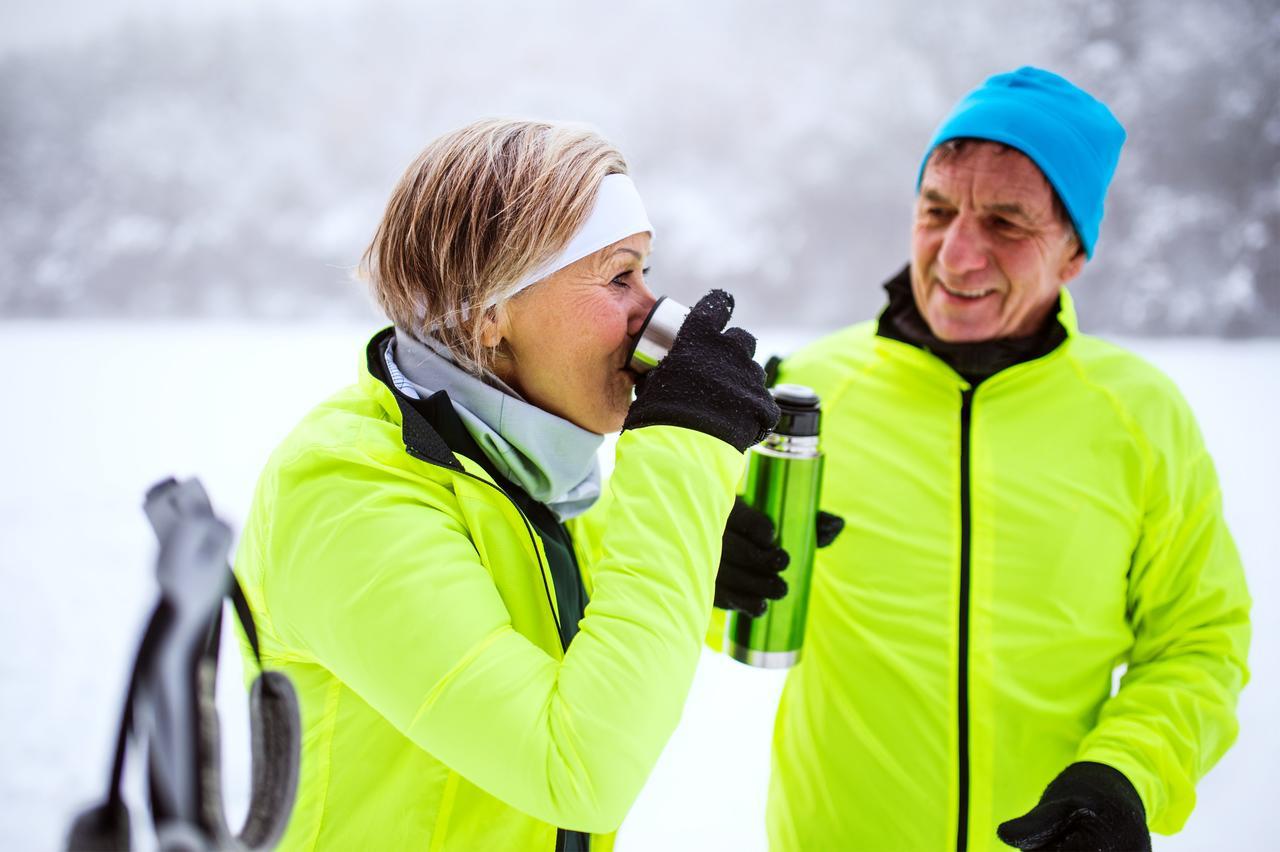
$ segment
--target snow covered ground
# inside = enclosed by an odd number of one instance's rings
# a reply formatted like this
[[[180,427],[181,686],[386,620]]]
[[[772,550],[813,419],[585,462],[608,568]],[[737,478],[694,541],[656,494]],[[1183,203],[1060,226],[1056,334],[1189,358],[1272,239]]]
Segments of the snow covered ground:
[[[245,515],[256,475],[270,449],[313,403],[353,377],[370,328],[268,325],[0,323],[0,383],[5,399],[0,435],[5,457],[0,481],[0,780],[0,849],[56,849],[74,809],[102,794],[123,685],[143,618],[154,598],[151,537],[139,506],[146,486],[165,475],[200,475],[222,515],[238,525]],[[1280,479],[1280,342],[1133,341],[1134,347],[1176,378],[1196,410],[1222,477],[1228,515],[1246,563],[1255,602],[1254,680],[1241,701],[1241,740],[1201,785],[1199,807],[1181,836],[1157,840],[1157,850],[1263,849],[1280,759],[1280,687],[1280,584],[1276,577],[1280,539],[1275,493]],[[706,654],[679,729],[620,835],[619,850],[763,850],[763,812],[771,719],[783,678]],[[243,811],[247,782],[247,728],[236,653],[230,648],[219,687],[232,813]],[[782,332],[762,335],[761,353],[786,349],[803,336]],[[145,823],[135,807],[135,827]]]

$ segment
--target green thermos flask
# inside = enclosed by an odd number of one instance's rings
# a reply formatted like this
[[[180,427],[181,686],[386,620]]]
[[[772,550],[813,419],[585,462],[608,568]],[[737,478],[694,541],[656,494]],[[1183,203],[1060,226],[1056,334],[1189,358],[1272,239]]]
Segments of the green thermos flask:
[[[781,575],[789,589],[784,598],[769,601],[765,614],[757,618],[735,611],[727,614],[725,647],[730,656],[743,663],[762,668],[787,668],[798,661],[804,633],[810,584],[816,550],[816,528],[823,458],[819,446],[820,401],[814,390],[802,385],[782,384],[771,390],[782,414],[774,431],[761,443],[751,449],[742,498],[754,508],[768,515],[774,523],[776,543],[790,554],[790,562]]]

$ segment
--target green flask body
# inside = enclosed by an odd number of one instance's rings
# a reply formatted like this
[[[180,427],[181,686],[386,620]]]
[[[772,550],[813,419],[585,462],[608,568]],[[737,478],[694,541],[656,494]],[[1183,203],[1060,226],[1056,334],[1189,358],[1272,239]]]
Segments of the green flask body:
[[[783,414],[776,430],[760,444],[752,448],[742,491],[743,500],[766,515],[774,522],[775,543],[789,553],[790,561],[781,575],[789,590],[780,600],[770,600],[763,616],[754,617],[735,611],[727,613],[725,650],[731,657],[746,664],[764,668],[786,668],[798,661],[804,635],[810,584],[816,550],[816,522],[819,503],[823,460],[818,443],[819,400],[811,388],[795,385],[782,385],[772,390]]]

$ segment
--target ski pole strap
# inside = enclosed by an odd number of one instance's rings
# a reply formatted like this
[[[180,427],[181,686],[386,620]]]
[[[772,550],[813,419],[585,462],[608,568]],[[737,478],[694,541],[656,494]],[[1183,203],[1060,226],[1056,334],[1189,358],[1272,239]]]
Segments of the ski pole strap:
[[[231,603],[251,650],[259,672],[264,671],[256,628],[249,605],[234,575],[228,567],[229,582],[226,597]],[[219,654],[221,635],[221,613],[216,611],[212,620],[205,648],[205,658],[216,670]]]
[[[258,666],[259,671],[263,670],[258,638],[256,628],[248,602],[235,576],[231,574],[228,596],[229,596]]]

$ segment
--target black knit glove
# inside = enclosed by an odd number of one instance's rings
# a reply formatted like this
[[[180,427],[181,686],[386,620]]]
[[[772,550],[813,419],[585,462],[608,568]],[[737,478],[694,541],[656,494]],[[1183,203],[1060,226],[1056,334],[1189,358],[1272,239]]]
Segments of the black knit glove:
[[[733,297],[718,288],[699,300],[686,317],[668,353],[656,367],[637,381],[637,395],[624,422],[623,430],[655,425],[679,426],[707,433],[743,451],[762,440],[773,429],[781,413],[764,384],[764,369],[753,360],[756,339],[742,328],[725,328],[733,308]]]
[[[742,498],[738,497],[728,519],[723,539],[721,562],[716,579],[714,604],[719,608],[738,611],[756,617],[764,614],[768,599],[780,599],[787,593],[787,585],[779,575],[789,564],[789,554],[774,542],[774,524],[766,514],[748,505]],[[820,511],[817,516],[817,547],[827,547],[844,528],[844,519],[836,515]]]
[[[998,837],[1008,845],[1025,850],[1095,850],[1099,852],[1151,852],[1151,843],[1142,802],[1129,780],[1118,770],[1100,763],[1078,762],[1070,765],[1049,784],[1037,805],[1027,815],[1002,823],[997,830]]]

